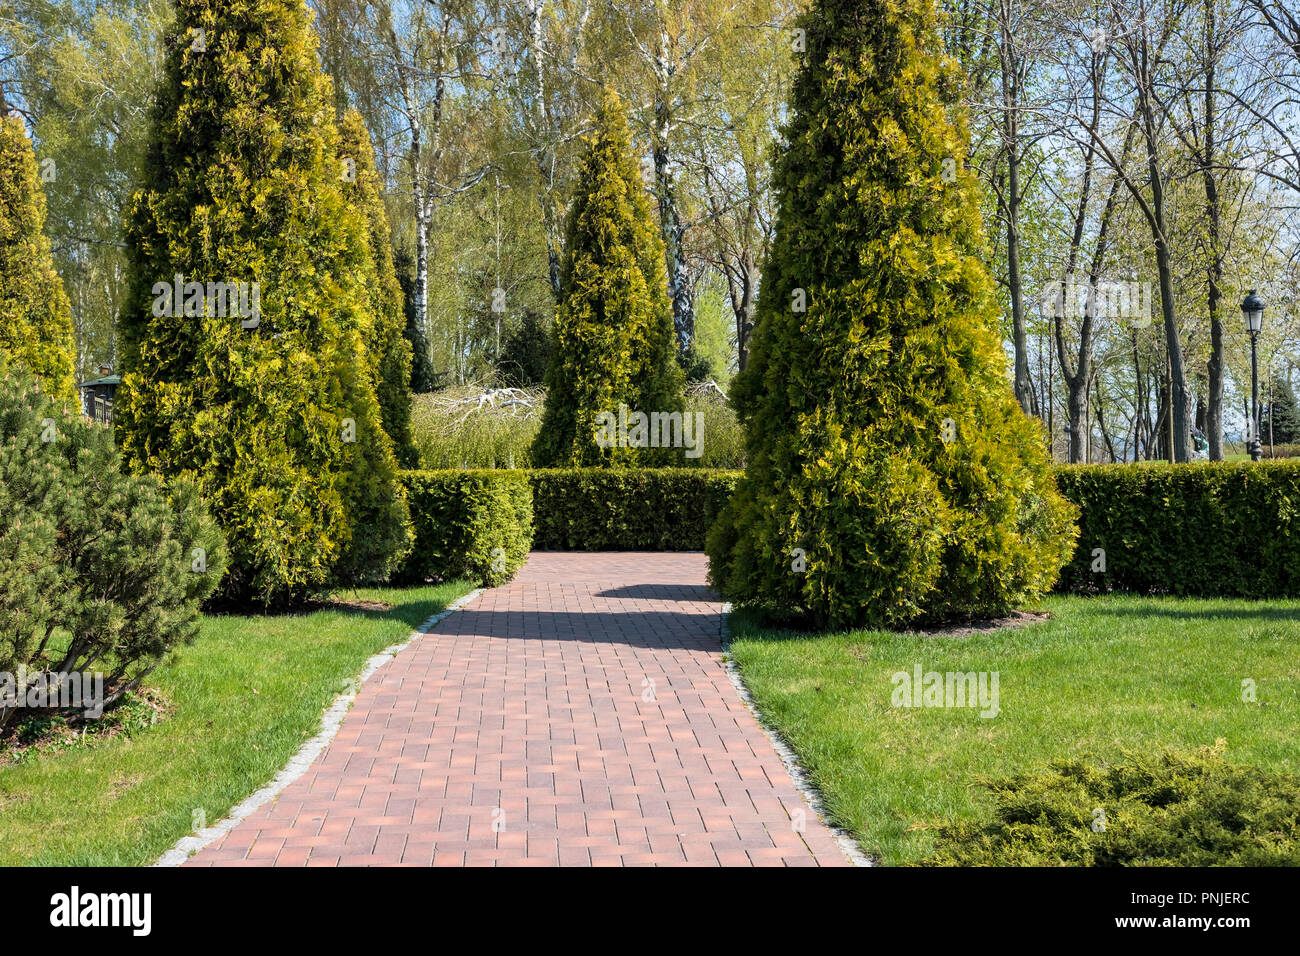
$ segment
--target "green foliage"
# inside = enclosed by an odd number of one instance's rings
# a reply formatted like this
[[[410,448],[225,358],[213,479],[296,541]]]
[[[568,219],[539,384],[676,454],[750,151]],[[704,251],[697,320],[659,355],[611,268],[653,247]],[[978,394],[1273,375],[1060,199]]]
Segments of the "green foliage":
[[[521,412],[518,406],[472,408],[453,403],[483,393],[482,387],[450,388],[431,395],[416,396],[413,405],[412,432],[424,469],[456,468],[482,469],[530,467],[531,451],[542,417],[541,409],[546,399],[540,392],[527,391],[528,400],[536,404],[530,413]],[[744,437],[733,410],[719,394],[703,392],[687,396],[685,414],[703,416],[698,421],[703,437],[698,458],[674,457],[681,467],[712,469],[737,469],[744,464]]]
[[[625,113],[615,94],[607,90],[597,113],[568,217],[559,306],[554,325],[553,357],[547,376],[548,404],[533,452],[533,463],[544,466],[646,463],[662,455],[650,449],[598,446],[595,441],[600,413],[616,413],[620,403],[642,413],[681,411],[684,380],[677,359],[663,248],[633,154]]]
[[[334,587],[384,583],[392,576],[413,544],[413,530],[391,442],[386,434],[362,349],[353,352],[355,360],[338,365],[338,380],[345,402],[344,409],[357,417],[343,419],[342,457],[338,485],[347,521],[347,535],[339,556],[329,572],[328,584]]]
[[[227,562],[221,533],[205,511],[192,484],[182,480],[167,484],[153,476],[130,476],[124,473],[109,430],[39,391],[33,377],[0,359],[0,512],[5,518],[0,534],[0,670],[12,673],[25,666],[32,671],[84,672],[92,666],[105,675],[106,703],[133,689],[172,648],[192,641],[198,630],[198,605],[215,590]],[[0,707],[0,726],[22,709]]]
[[[1081,760],[1054,761],[1051,771],[983,782],[996,801],[995,818],[986,823],[959,822],[940,829],[936,852],[924,863],[945,866],[1300,866],[1300,777],[1230,764],[1223,759],[1223,742],[1191,754],[1164,753],[1150,758],[1129,754],[1128,762],[1102,769]]]
[[[532,544],[532,514],[531,493],[527,476],[521,471],[498,470],[494,471],[411,471],[401,474],[409,496],[416,533],[416,544],[399,575],[404,581],[447,580],[468,576],[483,586],[496,586],[508,581],[525,561]]]
[[[1254,598],[1300,596],[1300,462],[1265,462],[1064,466],[1055,469],[1061,492],[1080,508],[1078,547],[1071,562],[1062,571],[1059,589],[1085,593],[1110,590],[1143,593]],[[1096,549],[1104,550],[1105,572],[1093,571]]]
[[[45,229],[52,242],[53,262],[71,302],[78,378],[94,378],[99,364],[116,364],[114,323],[121,306],[125,253],[121,245],[123,209],[139,167],[149,123],[149,109],[157,79],[161,35],[174,16],[172,0],[23,0],[7,4],[0,20],[0,48],[18,55],[5,57],[3,92],[20,99],[37,141],[37,156],[46,192],[48,217]]]
[[[1272,400],[1264,402],[1261,413],[1260,436],[1266,442],[1265,450],[1267,454],[1267,444],[1270,440],[1276,445],[1292,444],[1300,440],[1300,409],[1297,405],[1295,393],[1290,383],[1283,379],[1271,383]]]
[[[691,345],[692,351],[698,356],[706,375],[696,377],[687,372],[688,381],[711,379],[725,387],[733,376],[736,350],[734,316],[727,294],[725,282],[705,279],[697,290],[695,302],[695,335]]]
[[[70,305],[62,283],[53,266],[50,243],[45,234],[46,200],[33,149],[22,120],[13,114],[0,116],[0,356],[6,356],[40,378],[44,389],[57,399],[78,404],[74,378],[75,352]]]
[[[127,214],[128,290],[119,323],[123,383],[114,409],[117,436],[130,469],[192,478],[226,534],[232,556],[223,596],[269,604],[291,602],[330,584],[386,579],[409,545],[409,519],[374,389],[366,343],[376,336],[367,279],[374,271],[365,222],[343,195],[330,83],[320,72],[304,0],[178,0],[140,184]],[[239,283],[260,290],[260,313],[231,315],[185,290],[183,309],[164,291],[177,275],[187,283]]]
[[[539,549],[596,551],[611,550],[701,550],[705,534],[733,492],[738,475],[732,472],[677,468],[637,469],[591,469],[534,470],[528,473],[532,488],[535,547]]]
[[[711,358],[701,352],[693,343],[678,353],[678,362],[682,369],[685,379],[690,382],[707,382],[717,377]]]
[[[1040,430],[1018,409],[1006,378],[993,284],[980,258],[984,246],[976,179],[960,165],[969,138],[956,113],[953,68],[941,55],[932,0],[819,0],[799,24],[807,32],[807,53],[791,93],[791,118],[774,178],[779,210],[773,245],[765,267],[750,361],[733,382],[731,396],[747,432],[747,472],[709,541],[710,581],[734,601],[787,608],[823,626],[900,625],[911,621],[999,613],[1048,591],[1072,548],[1071,509],[1054,488]],[[806,570],[793,570],[797,548],[806,555]]]
[[[695,391],[686,396],[686,414],[703,416],[698,420],[697,431],[701,429],[700,456],[694,459],[679,459],[680,466],[710,469],[742,469],[745,462],[745,435],[734,411],[726,400],[715,391]]]
[[[410,433],[412,356],[411,345],[404,333],[406,318],[402,292],[396,273],[391,245],[391,232],[382,196],[382,184],[375,166],[371,137],[359,112],[349,109],[340,123],[340,156],[344,166],[344,195],[362,215],[366,223],[366,237],[373,271],[365,276],[372,320],[366,344],[372,367],[373,383],[380,406],[384,431],[391,440],[398,461],[407,468],[418,464],[418,457]]]
[[[1300,462],[1232,463],[1061,466],[1054,470],[1062,495],[1080,509],[1080,534],[1074,559],[1062,571],[1058,589],[1086,593],[1108,590],[1210,597],[1274,598],[1300,596]],[[693,467],[689,469],[536,470],[529,473],[533,491],[537,548],[574,550],[699,549],[703,530],[728,506],[740,473]],[[910,480],[881,469],[853,491],[853,502],[826,501],[825,519],[833,530],[837,521],[893,549],[880,566],[902,568],[901,576],[916,573],[907,563],[928,552],[907,540],[910,534],[929,544],[933,539],[925,519],[925,500],[899,496]],[[898,586],[890,574],[869,566],[859,584],[826,571],[826,588],[869,588],[883,600]],[[887,516],[877,526],[859,529],[859,499],[869,501]],[[1092,572],[1093,548],[1106,549],[1106,573]],[[810,566],[815,549],[806,549]]]
[[[542,313],[528,308],[523,314],[520,324],[508,334],[496,359],[496,367],[503,383],[511,387],[529,388],[542,385],[551,359],[552,334]]]
[[[416,396],[413,406],[413,435],[423,469],[507,469],[529,467],[531,450],[541,419],[537,410],[527,415],[518,408],[474,407],[454,404],[457,400],[470,399],[482,393],[482,387],[446,389],[435,394]],[[539,404],[542,400],[540,396],[534,396]]]

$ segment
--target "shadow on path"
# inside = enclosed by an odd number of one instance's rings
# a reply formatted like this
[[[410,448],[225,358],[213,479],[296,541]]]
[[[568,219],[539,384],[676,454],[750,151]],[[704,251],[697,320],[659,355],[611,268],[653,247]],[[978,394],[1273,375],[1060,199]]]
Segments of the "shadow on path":
[[[613,588],[597,592],[594,596],[604,598],[613,598],[716,603],[721,601],[719,595],[710,588],[704,585],[678,584],[654,584],[646,583]]]

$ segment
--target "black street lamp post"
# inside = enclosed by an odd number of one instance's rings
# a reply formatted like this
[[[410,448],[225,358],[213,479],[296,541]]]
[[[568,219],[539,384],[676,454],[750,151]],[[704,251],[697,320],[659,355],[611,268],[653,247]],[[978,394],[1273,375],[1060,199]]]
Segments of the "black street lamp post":
[[[1257,339],[1262,326],[1264,305],[1253,288],[1242,302],[1241,307],[1245,319],[1251,342],[1251,362],[1252,380],[1249,451],[1252,461],[1259,461],[1263,455],[1260,438],[1260,411],[1258,399]]]

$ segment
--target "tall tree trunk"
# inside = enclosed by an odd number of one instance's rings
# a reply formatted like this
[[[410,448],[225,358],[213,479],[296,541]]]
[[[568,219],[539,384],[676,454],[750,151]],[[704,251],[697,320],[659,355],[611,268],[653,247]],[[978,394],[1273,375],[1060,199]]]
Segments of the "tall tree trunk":
[[[1167,397],[1169,393],[1169,378],[1166,364],[1162,369],[1159,379],[1159,390],[1157,400],[1157,414],[1154,429],[1155,458],[1170,459],[1169,424],[1170,407]]]
[[[1106,425],[1100,391],[1094,391],[1094,404],[1096,419],[1110,462],[1119,461],[1114,442]]]
[[[746,250],[738,259],[735,267],[725,269],[728,285],[728,294],[735,319],[737,342],[738,369],[743,371],[747,364],[750,339],[754,325],[758,276],[757,266],[752,252]]]
[[[1205,0],[1206,16],[1205,35],[1206,49],[1205,122],[1202,167],[1210,248],[1207,301],[1210,329],[1211,351],[1207,362],[1208,390],[1204,429],[1209,441],[1208,457],[1218,462],[1224,458],[1222,436],[1223,368],[1223,327],[1219,307],[1222,296],[1223,262],[1220,229],[1221,213],[1217,180],[1214,169],[1216,145],[1215,138],[1217,124],[1215,94],[1217,56],[1215,48],[1217,38],[1215,0]]]
[[[1092,338],[1095,316],[1096,288],[1109,246],[1109,229],[1118,200],[1119,180],[1112,180],[1100,216],[1097,239],[1090,265],[1086,305],[1080,329],[1078,346],[1073,366],[1066,351],[1063,321],[1068,304],[1066,292],[1071,289],[1087,223],[1096,154],[1095,146],[1090,146],[1086,155],[1078,205],[1076,209],[1067,261],[1062,280],[1063,286],[1055,323],[1055,338],[1061,374],[1067,390],[1066,410],[1069,433],[1067,460],[1072,463],[1080,461],[1084,453],[1083,412],[1086,406],[1086,390],[1092,375]],[[1092,97],[1093,104],[1090,130],[1097,130],[1101,120],[1103,58],[1094,55],[1091,71]],[[1127,158],[1136,134],[1135,125],[1131,123],[1126,128],[1123,155]],[[1136,359],[1136,337],[1134,345]]]
[[[1002,91],[1002,132],[1007,165],[1007,180],[1005,204],[1006,238],[1009,295],[1011,303],[1014,359],[1014,389],[1017,400],[1026,414],[1037,414],[1033,394],[1028,360],[1020,256],[1019,214],[1021,202],[1020,188],[1019,111],[1019,65],[1012,26],[1009,0],[1002,0],[999,20]]]
[[[429,332],[427,318],[429,253],[430,206],[422,176],[423,145],[421,123],[417,109],[412,109],[409,122],[411,139],[408,154],[412,182],[414,209],[416,221],[416,238],[414,293],[414,309],[416,325],[427,342]]]
[[[1067,397],[1067,416],[1070,427],[1068,458],[1069,462],[1076,463],[1084,462],[1085,448],[1085,440],[1084,415],[1087,403],[1087,379],[1084,372],[1080,371],[1070,380]]]
[[[1139,67],[1136,71],[1139,109],[1142,118],[1150,195],[1149,207],[1146,211],[1155,248],[1170,384],[1170,403],[1172,407],[1172,462],[1187,462],[1189,433],[1186,373],[1176,315],[1173,273],[1165,212],[1165,186],[1159,164],[1159,141],[1151,88],[1153,69],[1145,34],[1139,40]]]
[[[530,55],[536,72],[535,86],[531,100],[536,124],[535,134],[539,142],[534,152],[538,175],[539,197],[547,248],[549,285],[556,302],[560,301],[560,262],[562,247],[560,215],[555,195],[554,175],[555,155],[551,144],[554,138],[544,70],[546,56],[546,41],[543,23],[544,0],[525,0],[525,14],[528,26]]]
[[[1130,337],[1134,371],[1134,460],[1141,458],[1150,460],[1150,437],[1149,408],[1147,384],[1143,374],[1136,330],[1130,330]]]
[[[1172,406],[1172,462],[1189,462],[1188,394],[1185,367],[1175,313],[1172,269],[1167,242],[1163,236],[1156,243],[1157,265],[1161,290],[1162,306],[1168,360],[1169,390],[1169,401]],[[1159,208],[1163,203],[1163,196],[1154,202]]]
[[[674,326],[679,354],[685,355],[694,340],[694,322],[693,299],[684,246],[685,227],[681,219],[670,167],[669,144],[673,123],[671,86],[674,68],[668,59],[662,44],[655,54],[656,87],[654,106],[653,160],[656,191],[662,235],[665,247],[668,284],[672,305]]]

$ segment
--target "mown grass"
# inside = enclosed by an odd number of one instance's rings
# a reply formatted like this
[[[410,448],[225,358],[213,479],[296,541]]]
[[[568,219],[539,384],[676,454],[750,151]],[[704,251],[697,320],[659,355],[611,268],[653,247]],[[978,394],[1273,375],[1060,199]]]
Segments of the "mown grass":
[[[414,627],[471,588],[465,581],[440,585],[397,589],[363,589],[337,594],[336,601],[391,604],[390,610],[364,610],[340,605],[306,614],[267,616],[222,615],[204,617],[199,639],[151,676],[150,682],[172,705],[169,718],[130,734],[0,768],[0,865],[148,865],[192,828],[193,810],[201,808],[210,824],[273,777],[307,738],[317,733],[322,711],[373,654],[407,637]]]
[[[866,851],[887,865],[919,860],[933,849],[932,827],[941,820],[988,818],[992,803],[975,779],[1041,770],[1054,758],[1089,755],[1104,762],[1121,759],[1125,751],[1189,750],[1225,739],[1228,760],[1265,769],[1300,771],[1300,653],[1300,601],[1266,602],[1109,597],[1049,599],[1050,621],[966,637],[934,637],[863,631],[812,636],[767,628],[751,615],[733,614],[731,650],[765,718],[788,739],[824,796],[834,821],[854,833]],[[925,671],[998,671],[1000,714],[987,719],[971,708],[899,708],[891,706],[892,675],[920,663]],[[1243,701],[1244,680],[1254,681],[1256,703]]]

